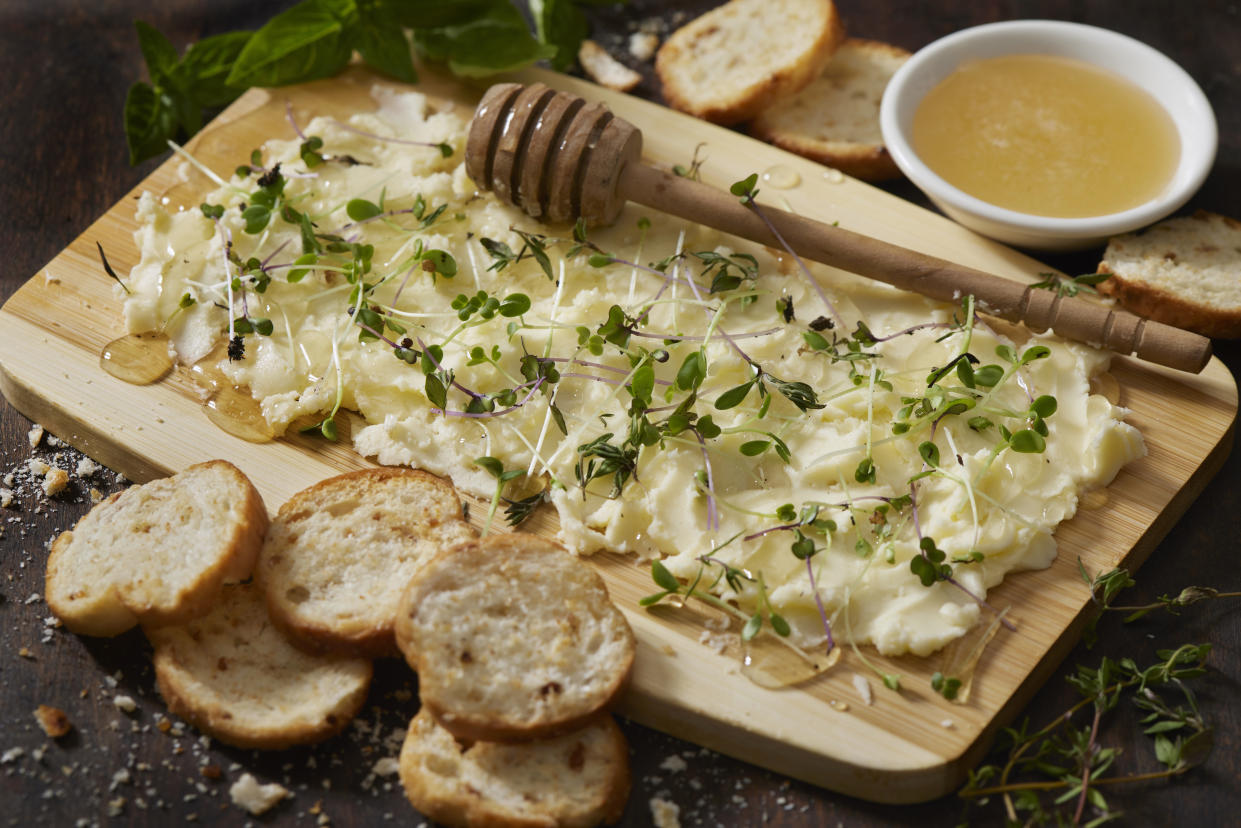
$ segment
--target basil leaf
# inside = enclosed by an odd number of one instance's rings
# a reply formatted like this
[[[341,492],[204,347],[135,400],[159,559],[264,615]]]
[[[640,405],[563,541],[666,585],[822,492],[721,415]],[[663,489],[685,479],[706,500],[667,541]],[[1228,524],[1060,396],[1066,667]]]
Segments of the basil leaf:
[[[413,63],[410,44],[398,23],[388,8],[376,6],[359,6],[360,20],[357,26],[351,31],[353,44],[368,65],[403,82],[416,84],[418,77]]]
[[[278,86],[332,76],[345,67],[353,51],[344,33],[358,20],[355,0],[304,0],[273,18],[252,36],[240,53],[226,80],[227,84],[242,86]]]
[[[174,72],[174,79],[179,87],[184,90],[202,107],[213,108],[225,106],[237,97],[245,88],[228,84],[227,79],[233,65],[252,36],[253,32],[237,31],[212,36],[190,45]]]
[[[138,19],[135,24],[141,51],[153,84],[157,86],[164,85],[164,81],[171,76],[178,62],[178,54],[175,48],[165,36],[152,26]]]
[[[551,59],[551,67],[557,71],[566,71],[576,60],[581,42],[589,35],[589,26],[583,13],[572,0],[530,0],[529,6],[534,19],[539,43],[556,48],[556,53]]]
[[[131,165],[159,155],[168,149],[167,141],[174,137],[176,129],[176,114],[169,97],[145,82],[137,82],[130,87],[126,99],[124,110],[125,129]]]
[[[541,59],[554,57],[556,49],[539,43],[530,33],[518,10],[505,0],[493,0],[488,5],[486,15],[467,24],[415,31],[415,45],[429,58],[448,62],[451,72],[468,77],[477,77],[520,68]]]

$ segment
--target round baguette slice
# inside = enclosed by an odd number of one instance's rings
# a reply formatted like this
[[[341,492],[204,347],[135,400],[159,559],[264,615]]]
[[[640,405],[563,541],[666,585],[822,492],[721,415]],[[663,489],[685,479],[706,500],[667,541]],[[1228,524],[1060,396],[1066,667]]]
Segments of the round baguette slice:
[[[662,84],[663,97],[673,107],[712,122],[728,125],[747,120],[772,103],[803,88],[819,75],[844,37],[844,28],[831,0],[734,0],[697,18],[673,33],[657,52],[655,68]]]
[[[635,641],[627,621],[610,600],[601,577],[588,564],[553,544],[531,534],[490,535],[484,540],[447,550],[428,562],[410,582],[401,602],[397,623],[397,641],[411,666],[418,672],[421,702],[457,737],[470,740],[513,741],[543,737],[576,728],[612,703],[622,690],[634,659]]]
[[[795,153],[833,167],[861,180],[876,181],[898,177],[900,173],[884,145],[879,124],[879,105],[888,80],[910,55],[906,50],[878,41],[849,38],[839,48],[820,76],[802,90],[762,111],[748,127],[752,135]]]
[[[421,563],[443,547],[474,539],[475,533],[462,518],[461,503],[453,486],[426,472],[404,468],[374,468],[333,476],[295,494],[282,506],[273,521],[256,568],[256,578],[264,586],[272,619],[305,649],[374,657],[397,655],[393,625],[401,592]]]
[[[423,707],[411,722],[399,757],[399,774],[408,799],[421,814],[448,826],[485,826],[513,828],[571,828],[617,822],[622,814],[631,784],[625,737],[610,715],[602,715],[578,730],[546,739],[516,744],[476,742],[464,747]]]
[[[1098,269],[1113,275],[1098,285],[1099,292],[1114,297],[1122,306],[1138,315],[1217,338],[1241,338],[1241,222],[1215,213],[1200,210],[1191,216],[1168,219],[1142,231],[1111,238]]]
[[[114,636],[138,624],[182,623],[206,612],[213,605],[224,583],[249,578],[269,521],[261,496],[242,472],[228,462],[217,460],[191,466],[175,475],[128,488],[99,503],[70,530],[62,533],[53,543],[46,567],[45,596],[49,607],[71,631],[84,635]]]
[[[373,672],[370,659],[310,655],[297,648],[270,622],[262,591],[252,583],[226,587],[212,612],[185,625],[144,628],[154,648],[153,658],[158,689],[172,712],[223,743],[245,748],[276,749],[321,741],[341,731],[364,704]]]

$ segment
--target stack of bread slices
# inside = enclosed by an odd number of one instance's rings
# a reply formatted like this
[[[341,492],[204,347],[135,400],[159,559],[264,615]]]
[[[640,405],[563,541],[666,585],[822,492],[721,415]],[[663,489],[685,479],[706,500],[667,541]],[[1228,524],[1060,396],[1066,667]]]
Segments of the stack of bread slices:
[[[111,496],[55,541],[47,563],[45,599],[67,628],[79,634],[112,637],[140,623],[152,644],[157,685],[170,710],[223,743],[249,748],[276,749],[323,740],[341,731],[366,702],[375,657],[403,655],[418,673],[422,706],[410,723],[398,765],[407,796],[420,813],[447,825],[584,826],[619,820],[629,792],[628,746],[608,711],[625,686],[636,650],[632,632],[594,569],[550,542],[523,533],[478,538],[463,518],[460,500],[451,485],[419,470],[379,468],[339,475],[296,493],[270,520],[259,493],[236,466],[213,460]]]
[[[861,179],[873,181],[897,177],[899,172],[883,145],[878,118],[879,103],[888,80],[910,54],[902,48],[875,41],[846,37],[844,24],[831,0],[731,0],[675,31],[656,53],[656,68],[665,101],[674,108],[724,126],[749,122],[749,131],[757,137]]]

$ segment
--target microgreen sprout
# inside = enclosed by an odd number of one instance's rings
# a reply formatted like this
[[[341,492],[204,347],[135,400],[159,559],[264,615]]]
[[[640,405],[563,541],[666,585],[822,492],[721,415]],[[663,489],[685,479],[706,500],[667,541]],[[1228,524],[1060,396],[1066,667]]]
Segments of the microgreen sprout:
[[[484,456],[473,459],[474,464],[484,469],[496,480],[496,486],[489,507],[487,518],[480,534],[485,537],[489,532],[505,487],[509,482],[525,475],[524,470],[518,469],[505,470],[501,461],[491,456]]]
[[[1043,279],[1030,285],[1031,288],[1053,291],[1062,297],[1073,297],[1081,293],[1097,294],[1096,286],[1111,277],[1110,273],[1099,272],[1068,277],[1064,277],[1052,272],[1043,272],[1038,274]]]

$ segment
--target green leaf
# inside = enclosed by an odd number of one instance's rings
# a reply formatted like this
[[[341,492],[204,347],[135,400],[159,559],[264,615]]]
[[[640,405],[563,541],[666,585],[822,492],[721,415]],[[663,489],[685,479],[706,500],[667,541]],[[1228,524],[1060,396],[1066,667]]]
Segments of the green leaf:
[[[754,383],[753,379],[739,386],[733,388],[720,395],[715,401],[714,406],[717,410],[727,410],[735,407],[741,403],[745,399]]]
[[[680,583],[676,577],[668,570],[662,562],[658,560],[652,561],[651,571],[652,577],[655,583],[667,592],[674,593],[680,589]]]
[[[871,457],[865,457],[857,466],[854,473],[854,478],[857,483],[875,483],[876,479],[876,467]]]
[[[758,173],[752,173],[747,178],[733,183],[730,187],[730,193],[736,196],[743,197],[752,197],[755,192],[755,188],[758,178]]]
[[[754,638],[760,630],[762,625],[762,618],[760,614],[756,613],[748,619],[741,632],[741,637],[743,641],[748,641]]]
[[[677,373],[676,382],[678,388],[686,391],[697,388],[705,378],[706,372],[706,357],[702,351],[693,351],[686,357]]]
[[[415,29],[415,44],[427,57],[447,62],[452,73],[466,77],[479,77],[520,68],[541,59],[555,57],[556,49],[538,42],[531,34],[517,9],[505,0],[493,0],[489,5],[487,15],[465,24],[433,29]]]
[[[474,464],[482,468],[497,479],[501,477],[504,472],[503,465],[500,460],[492,456],[483,456],[474,459]]]
[[[432,272],[446,278],[453,278],[457,272],[457,264],[454,257],[446,251],[438,249],[433,249],[423,253],[423,261],[431,263],[433,269]]]
[[[743,443],[739,448],[740,453],[745,456],[756,456],[761,454],[767,450],[771,445],[771,441],[767,440],[756,440]]]
[[[434,406],[442,411],[446,410],[446,400],[447,390],[444,384],[436,374],[432,373],[426,375],[425,384],[425,392],[428,399]]]
[[[655,377],[652,364],[648,361],[635,370],[630,385],[630,392],[634,398],[643,402],[649,404],[652,398]]]
[[[501,316],[509,318],[518,317],[530,310],[531,306],[531,299],[525,294],[517,293],[506,296],[498,309]]]
[[[935,443],[928,441],[924,441],[918,447],[918,453],[929,466],[938,467],[940,458],[939,449]]]
[[[298,4],[274,17],[254,34],[241,51],[226,80],[227,84],[239,86],[278,86],[332,76],[345,67],[353,50],[345,35],[346,29],[357,21],[357,8],[354,0],[303,0]]]
[[[418,77],[412,59],[411,46],[394,14],[387,6],[376,3],[365,3],[358,6],[359,22],[350,32],[353,45],[368,65],[405,83],[417,83]]]
[[[530,0],[529,7],[535,22],[536,31],[539,42],[557,49],[551,60],[552,69],[565,72],[575,62],[580,44],[589,35],[589,26],[584,14],[572,0]]]
[[[1020,453],[1042,453],[1046,447],[1046,442],[1044,437],[1036,431],[1029,429],[1023,429],[1012,434],[1008,441],[1011,449]]]
[[[176,135],[176,114],[167,95],[158,92],[150,85],[144,82],[137,82],[129,88],[124,109],[124,122],[131,166],[159,155],[168,149],[167,142]]]
[[[134,25],[137,32],[140,48],[153,84],[157,86],[163,85],[170,77],[179,59],[177,50],[165,36],[152,26],[140,20],[136,20]]]
[[[1044,418],[1052,416],[1056,412],[1058,405],[1057,400],[1054,396],[1046,395],[1042,395],[1034,400],[1030,408],[1030,412]]]
[[[770,622],[774,631],[781,637],[788,637],[791,633],[791,628],[787,621],[779,613],[772,612],[769,617]]]
[[[346,212],[350,219],[355,222],[359,222],[376,217],[383,212],[379,206],[368,200],[360,198],[354,198],[349,201],[346,206]]]
[[[201,107],[215,108],[227,105],[243,91],[242,87],[228,84],[227,79],[234,64],[254,33],[247,31],[237,31],[207,37],[190,45],[173,74],[175,82]]]

